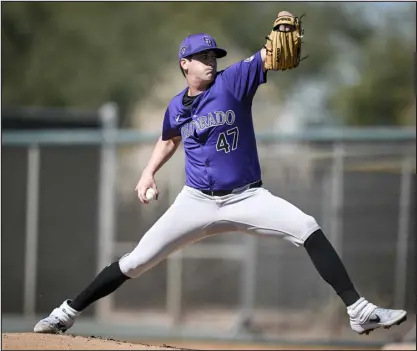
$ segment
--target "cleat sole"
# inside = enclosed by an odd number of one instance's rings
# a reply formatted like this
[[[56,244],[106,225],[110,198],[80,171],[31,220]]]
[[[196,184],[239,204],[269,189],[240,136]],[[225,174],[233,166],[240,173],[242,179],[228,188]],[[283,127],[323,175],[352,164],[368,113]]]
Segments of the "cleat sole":
[[[399,325],[401,324],[407,320],[407,315],[406,315],[399,320],[390,325],[383,326],[384,329],[389,329],[393,326],[395,325]],[[359,333],[359,335],[368,335],[374,330],[378,328],[378,327],[370,329],[369,329]]]

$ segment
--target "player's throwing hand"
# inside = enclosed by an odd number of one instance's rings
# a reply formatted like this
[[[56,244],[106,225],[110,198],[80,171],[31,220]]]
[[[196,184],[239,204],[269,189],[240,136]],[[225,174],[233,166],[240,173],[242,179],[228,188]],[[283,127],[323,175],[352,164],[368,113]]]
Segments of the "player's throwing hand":
[[[146,195],[146,191],[150,188],[154,189],[156,194],[155,195],[155,199],[157,199],[159,194],[154,177],[151,173],[143,172],[141,177],[135,189],[137,191],[138,197],[141,202],[147,205],[150,201],[147,199]]]

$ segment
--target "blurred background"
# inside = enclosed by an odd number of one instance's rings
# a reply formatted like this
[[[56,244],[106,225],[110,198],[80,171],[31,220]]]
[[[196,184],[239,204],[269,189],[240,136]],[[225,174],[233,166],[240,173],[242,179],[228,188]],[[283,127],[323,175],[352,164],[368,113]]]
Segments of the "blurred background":
[[[75,296],[105,265],[133,249],[146,231],[168,208],[184,183],[184,158],[181,148],[156,176],[161,197],[149,206],[140,205],[134,189],[158,137],[167,103],[186,86],[177,61],[178,45],[187,34],[206,31],[215,37],[218,45],[228,50],[228,56],[218,62],[221,69],[250,56],[262,47],[277,13],[282,9],[304,17],[305,41],[302,55],[310,55],[296,70],[268,73],[268,83],[260,88],[252,106],[265,187],[316,217],[341,257],[360,293],[383,307],[408,309],[410,316],[406,323],[389,331],[375,331],[365,340],[369,346],[411,337],[415,338],[416,291],[415,287],[416,83],[416,3],[210,2],[3,2],[1,6],[2,82],[2,187],[1,198],[3,331],[30,331],[37,319],[46,315],[66,298]],[[248,237],[240,233],[229,233],[196,243],[173,255],[135,281],[87,309],[71,331],[81,334],[134,339],[208,340],[212,341],[350,345],[366,342],[350,330],[343,304],[316,272],[304,250],[281,241]]]

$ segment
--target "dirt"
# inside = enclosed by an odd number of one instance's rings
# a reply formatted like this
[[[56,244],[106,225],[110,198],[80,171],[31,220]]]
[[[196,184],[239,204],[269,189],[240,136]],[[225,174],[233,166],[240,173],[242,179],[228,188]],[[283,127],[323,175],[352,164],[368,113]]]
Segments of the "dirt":
[[[261,350],[336,350],[341,348],[325,347],[317,345],[288,347],[288,345],[263,345],[232,343],[213,343],[183,342],[177,341],[175,347],[164,344],[159,346],[155,341],[151,344],[141,343],[132,343],[106,338],[92,336],[88,337],[68,334],[51,335],[47,334],[25,333],[2,333],[2,350],[186,350],[190,351],[195,350],[252,350],[256,349]],[[374,347],[358,348],[360,347],[342,348],[345,350],[415,350],[416,344],[414,342],[410,343],[390,344],[382,348]]]
[[[107,339],[93,336],[89,337],[68,335],[69,334],[61,335],[40,334],[32,333],[2,333],[2,350],[186,350],[165,345],[160,346],[144,344],[135,344],[111,339]]]
[[[383,350],[416,350],[416,342],[406,342],[404,343],[393,343],[385,345],[382,349]]]

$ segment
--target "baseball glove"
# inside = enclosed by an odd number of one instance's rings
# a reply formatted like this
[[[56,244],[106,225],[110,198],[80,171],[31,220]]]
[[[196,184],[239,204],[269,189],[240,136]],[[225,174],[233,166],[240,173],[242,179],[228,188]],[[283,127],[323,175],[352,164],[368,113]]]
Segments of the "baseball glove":
[[[268,70],[289,70],[297,67],[302,59],[300,59],[301,53],[302,39],[304,31],[301,21],[303,16],[299,17],[285,15],[281,15],[275,19],[271,33],[266,38],[266,45],[265,43],[266,55],[265,68]],[[285,27],[281,27],[283,24]]]

